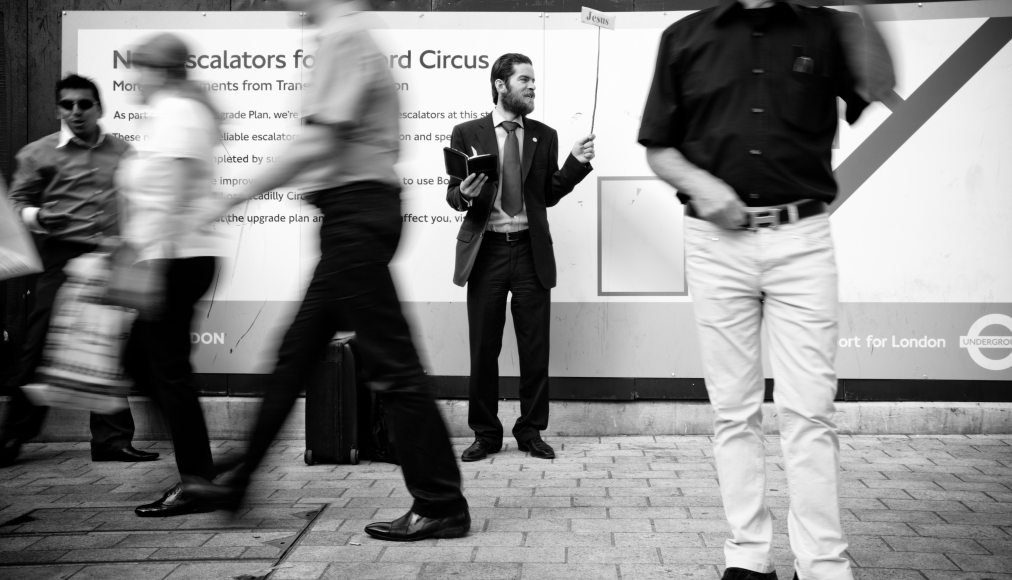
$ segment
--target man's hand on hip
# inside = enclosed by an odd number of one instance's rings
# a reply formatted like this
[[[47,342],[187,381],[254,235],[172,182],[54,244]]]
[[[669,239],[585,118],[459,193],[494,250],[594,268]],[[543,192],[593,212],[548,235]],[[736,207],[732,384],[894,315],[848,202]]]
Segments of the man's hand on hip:
[[[576,142],[572,150],[572,155],[581,163],[585,164],[590,162],[595,157],[594,144],[595,135],[591,134],[582,138]]]
[[[736,229],[742,227],[746,222],[745,206],[733,189],[724,182],[716,178],[712,177],[692,189],[690,202],[699,218],[713,223],[727,229]]]

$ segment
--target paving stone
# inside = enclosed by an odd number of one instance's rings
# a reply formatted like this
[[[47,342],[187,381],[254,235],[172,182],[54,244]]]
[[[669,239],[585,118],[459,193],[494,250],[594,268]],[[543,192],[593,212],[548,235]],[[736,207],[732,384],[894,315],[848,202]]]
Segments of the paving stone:
[[[67,551],[56,561],[69,562],[112,562],[142,560],[148,557],[157,550],[154,548],[134,548],[112,548],[90,549],[76,549]]]
[[[883,538],[896,552],[930,552],[950,554],[986,554],[989,552],[973,539],[952,538],[932,538],[905,536],[887,536]]]
[[[975,540],[992,554],[997,555],[1001,555],[1012,554],[1012,540],[1006,538],[998,540],[994,539],[983,539],[979,538]],[[1012,574],[1012,569],[1008,571]]]
[[[931,571],[924,571],[924,575],[930,580],[1012,580],[1012,573],[996,573],[992,572],[982,573],[977,572]]]
[[[131,563],[127,564],[92,564],[81,567],[79,571],[71,576],[75,580],[159,580],[165,578],[178,568],[178,563]],[[19,573],[10,577],[21,579],[34,578],[34,576],[24,576]],[[58,578],[72,578],[68,576],[58,576]]]
[[[566,547],[555,544],[551,546],[527,547],[479,547],[474,557],[474,562],[495,562],[520,563],[535,562],[539,563],[566,562]]]
[[[286,563],[276,566],[270,577],[271,580],[317,580],[322,577],[327,569],[328,564],[322,563]]]
[[[571,521],[571,531],[579,533],[608,531],[613,532],[649,532],[653,531],[651,521],[647,520],[629,519],[575,519]]]
[[[610,518],[617,519],[635,518],[636,519],[674,519],[690,517],[690,510],[679,507],[651,507],[637,508],[611,507],[607,510]]]
[[[1007,553],[999,555],[987,555],[953,554],[948,556],[958,565],[960,570],[976,572],[985,572],[996,571],[1007,572],[1012,571],[1012,555]]]
[[[313,546],[297,545],[289,554],[288,560],[294,562],[375,562],[384,548],[376,546]]]
[[[551,519],[540,518],[536,519],[489,519],[485,531],[500,532],[539,532],[562,531],[570,531],[570,520],[562,519]],[[583,521],[595,521],[593,520],[580,520]],[[571,531],[581,531],[575,529]]]
[[[866,522],[901,522],[910,524],[919,523],[929,524],[932,523],[943,523],[944,521],[940,515],[934,512],[922,511],[894,511],[875,509],[877,510],[867,510],[851,509],[850,511],[860,520]]]
[[[663,565],[637,564],[620,564],[619,567],[622,578],[633,578],[637,580],[669,580],[674,578],[681,579],[697,579],[715,580],[720,577],[721,572],[716,566],[695,564]]]
[[[475,548],[470,546],[458,547],[441,546],[431,547],[420,547],[409,545],[395,545],[384,549],[379,561],[384,562],[470,562],[476,550],[490,550],[499,548]],[[340,557],[334,559],[340,560]]]
[[[32,545],[31,549],[46,550],[67,550],[101,548],[109,548],[115,546],[124,540],[128,535],[120,533],[91,533],[78,535],[56,535],[47,537]]]
[[[491,532],[483,531],[479,533],[471,533],[466,536],[461,538],[443,539],[437,539],[435,545],[440,546],[479,546],[502,547],[515,547],[522,546],[524,541],[524,532]]]
[[[555,564],[527,563],[522,566],[522,580],[617,580],[619,576],[619,567],[614,564]]]
[[[883,568],[893,568],[923,571],[924,570],[958,570],[956,564],[943,554],[933,553],[899,552],[886,553],[875,551],[850,550],[849,554],[860,567]]]
[[[593,564],[598,563],[604,564],[609,563],[660,563],[660,559],[658,549],[653,547],[624,547],[568,547],[568,561]]]
[[[698,564],[719,566],[723,566],[725,561],[723,549],[719,548],[703,548],[695,547],[693,548],[660,548],[659,553],[664,564]]]
[[[242,559],[246,548],[241,546],[216,546],[212,547],[202,546],[203,547],[159,548],[146,557],[150,560],[195,560]],[[272,558],[278,554],[276,547]]]
[[[878,568],[853,568],[854,580],[924,580],[925,577],[920,571],[913,570]],[[953,574],[949,570],[944,574]],[[952,578],[950,575],[945,578]]]
[[[703,533],[708,532],[729,533],[730,529],[725,519],[658,519],[652,520],[654,531],[661,532],[688,533]]]
[[[947,523],[958,524],[1012,526],[1012,514],[1008,513],[991,513],[969,512],[944,512],[937,514]]]
[[[461,578],[489,580],[518,580],[521,576],[521,564],[511,563],[496,563],[486,562],[454,563],[426,563],[418,576],[418,580],[440,580],[457,577]]]
[[[997,526],[975,525],[937,524],[911,524],[911,526],[916,532],[922,536],[945,538],[1003,539],[1007,541],[1012,541],[1011,537]]]
[[[612,534],[608,532],[527,532],[524,546],[532,547],[553,546],[557,545],[570,547],[593,546],[613,546]]]
[[[271,570],[272,566],[264,562],[245,562],[197,563],[188,563],[180,564],[164,579],[169,580],[197,580],[220,579],[231,579],[247,575],[255,577],[263,576]],[[115,576],[106,576],[107,579],[119,578]]]

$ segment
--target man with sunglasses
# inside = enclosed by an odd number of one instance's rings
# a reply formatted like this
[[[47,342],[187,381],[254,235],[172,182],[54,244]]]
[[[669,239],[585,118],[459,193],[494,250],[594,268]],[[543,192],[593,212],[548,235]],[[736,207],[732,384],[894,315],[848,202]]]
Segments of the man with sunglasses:
[[[120,161],[131,150],[127,143],[102,131],[98,123],[102,110],[98,88],[90,79],[70,74],[56,84],[57,113],[62,129],[27,145],[16,155],[17,166],[9,194],[14,207],[30,230],[34,233],[44,267],[35,284],[33,306],[19,364],[11,382],[11,399],[5,419],[0,428],[0,467],[14,464],[23,443],[35,437],[41,429],[47,408],[32,405],[18,387],[30,382],[40,361],[57,292],[66,279],[63,269],[70,260],[94,250],[102,240],[118,231],[118,205],[114,177]],[[109,415],[92,414],[90,424],[92,434],[91,453],[93,461],[150,461],[158,458],[158,454],[138,450],[132,447],[134,420],[128,408]]]

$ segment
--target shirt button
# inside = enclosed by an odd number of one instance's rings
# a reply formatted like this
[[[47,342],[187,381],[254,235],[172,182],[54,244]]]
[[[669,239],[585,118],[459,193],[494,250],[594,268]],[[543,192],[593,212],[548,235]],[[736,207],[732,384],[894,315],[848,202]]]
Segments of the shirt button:
[[[758,156],[762,155],[762,154],[761,150],[757,149],[749,149],[749,154],[754,156]]]
[[[752,71],[753,74],[764,74],[764,72],[765,72],[763,68],[756,68],[752,69]]]
[[[764,108],[756,107],[755,107],[751,109],[751,112],[755,114],[760,114],[764,112]]]

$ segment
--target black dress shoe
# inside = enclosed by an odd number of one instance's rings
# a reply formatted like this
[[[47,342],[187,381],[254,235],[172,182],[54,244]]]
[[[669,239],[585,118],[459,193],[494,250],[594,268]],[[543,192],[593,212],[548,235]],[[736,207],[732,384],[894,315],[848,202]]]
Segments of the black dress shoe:
[[[217,507],[214,503],[206,501],[186,492],[182,484],[176,484],[162,496],[162,498],[152,503],[135,508],[136,515],[140,517],[169,517],[188,514],[214,511]]]
[[[486,458],[487,455],[496,453],[501,450],[501,445],[494,446],[480,439],[477,439],[462,453],[461,460],[465,462],[471,462],[480,460]]]
[[[22,445],[22,441],[16,438],[8,438],[0,441],[0,467],[6,467],[12,465],[16,462],[18,456]]]
[[[532,457],[544,459],[554,459],[556,456],[553,448],[538,436],[523,442],[518,442],[518,448],[522,451],[529,452]]]
[[[114,449],[92,449],[91,456],[93,462],[136,462],[153,461],[159,459],[159,454],[155,452],[149,452],[138,450],[129,445],[125,447]]]
[[[434,538],[455,538],[464,536],[469,532],[471,521],[468,510],[459,514],[443,518],[427,518],[410,511],[400,518],[391,522],[377,522],[367,525],[364,530],[372,537],[383,540],[408,542]]]
[[[775,571],[769,573],[762,573],[740,568],[732,567],[725,570],[721,580],[779,580]],[[795,574],[795,580],[797,580],[797,576]]]

